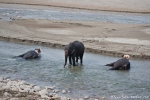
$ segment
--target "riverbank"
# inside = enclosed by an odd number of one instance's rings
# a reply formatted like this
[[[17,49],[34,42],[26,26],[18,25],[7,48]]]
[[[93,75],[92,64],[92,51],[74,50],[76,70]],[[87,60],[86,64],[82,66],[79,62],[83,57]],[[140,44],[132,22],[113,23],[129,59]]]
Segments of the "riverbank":
[[[15,42],[22,43],[27,43],[46,46],[53,47],[62,48],[69,43],[76,40],[83,42],[87,51],[90,52],[102,54],[113,56],[120,56],[124,54],[128,54],[131,55],[131,59],[150,59],[150,45],[149,47],[150,41],[149,42],[150,36],[150,25],[146,25],[124,24],[116,24],[107,22],[107,23],[102,22],[98,22],[76,21],[61,21],[49,20],[29,19],[17,19],[19,20],[5,21],[0,21],[0,29],[1,31],[0,36],[0,40],[5,41]]]

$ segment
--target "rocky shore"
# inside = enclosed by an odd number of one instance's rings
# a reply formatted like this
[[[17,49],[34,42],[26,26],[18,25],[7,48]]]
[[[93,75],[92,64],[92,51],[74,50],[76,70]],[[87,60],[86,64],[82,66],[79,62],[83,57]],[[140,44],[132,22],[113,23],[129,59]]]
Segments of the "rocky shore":
[[[12,79],[11,79],[8,77],[0,77],[0,100],[70,100],[69,98],[58,96],[58,94],[56,94],[60,91],[58,90],[57,89],[56,91],[55,86],[45,86],[43,89],[39,86],[32,84],[30,84],[22,80]],[[63,90],[62,92],[64,92]]]

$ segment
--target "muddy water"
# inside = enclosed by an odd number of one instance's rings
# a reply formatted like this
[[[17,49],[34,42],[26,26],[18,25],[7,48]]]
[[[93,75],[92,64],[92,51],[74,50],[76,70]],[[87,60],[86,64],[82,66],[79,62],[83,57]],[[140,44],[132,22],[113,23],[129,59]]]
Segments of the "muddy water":
[[[150,14],[143,14],[137,15],[133,14],[121,13],[109,13],[97,11],[98,12],[90,11],[92,12],[80,11],[75,11],[57,10],[54,9],[50,10],[44,10],[26,9],[20,9],[4,8],[0,8],[0,18],[2,18],[2,20],[6,20],[10,21],[11,19],[9,18],[16,18],[14,19],[21,18],[33,18],[42,19],[59,20],[76,20],[81,21],[79,20],[86,21],[94,21],[105,22],[120,23],[124,23],[141,24],[146,24],[150,25]]]
[[[130,100],[134,98],[141,100],[141,98],[145,98],[142,100],[149,100],[150,86],[150,61],[142,60],[130,60],[131,64],[131,71],[110,71],[108,66],[103,66],[106,64],[115,61],[119,58],[100,55],[96,54],[89,53],[85,52],[83,60],[83,65],[77,64],[79,65],[75,67],[68,65],[64,68],[63,66],[64,62],[64,54],[63,50],[33,45],[13,44],[15,43],[4,42],[0,41],[0,76],[6,77],[9,76],[13,79],[22,79],[30,83],[38,85],[42,87],[47,86],[56,86],[56,89],[61,91],[57,94],[73,98],[82,98],[86,96],[90,96],[90,100],[94,100],[95,98],[99,98],[106,97],[106,100]],[[19,59],[12,58],[12,57],[23,53],[34,48],[41,48],[42,54],[41,59],[33,60],[29,60],[27,61],[19,58]],[[67,92],[65,95],[60,92],[65,89]]]

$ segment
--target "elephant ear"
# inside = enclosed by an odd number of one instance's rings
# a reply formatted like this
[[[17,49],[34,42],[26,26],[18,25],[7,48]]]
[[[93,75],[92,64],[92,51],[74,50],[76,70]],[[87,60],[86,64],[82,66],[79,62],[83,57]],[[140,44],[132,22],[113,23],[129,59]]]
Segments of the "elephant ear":
[[[64,50],[65,52],[65,56],[68,56],[68,50]]]

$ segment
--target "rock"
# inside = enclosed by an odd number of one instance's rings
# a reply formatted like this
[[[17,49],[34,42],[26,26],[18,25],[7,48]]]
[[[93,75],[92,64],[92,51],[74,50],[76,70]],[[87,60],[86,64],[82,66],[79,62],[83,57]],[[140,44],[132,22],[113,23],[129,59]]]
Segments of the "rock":
[[[4,80],[3,77],[0,77],[0,82],[2,82]]]
[[[61,92],[64,94],[67,92],[64,90]]]
[[[10,79],[10,76],[3,77],[5,78],[3,79],[8,80],[9,79],[10,81],[9,77]]]
[[[53,94],[50,94],[47,96],[52,97],[53,97]]]
[[[55,96],[58,94],[54,93],[51,95]]]
[[[43,95],[48,95],[48,93],[47,89],[44,89],[38,92],[40,93],[38,94]]]
[[[105,100],[105,97],[102,97],[102,100]]]
[[[6,16],[5,12],[3,15],[4,16]]]
[[[42,96],[41,94],[41,98],[45,99],[49,99],[49,97],[48,96],[43,94]]]
[[[16,97],[23,97],[27,96],[23,93],[19,93],[14,96]]]
[[[7,82],[7,86],[11,86],[12,84],[10,80]]]
[[[10,86],[5,85],[7,86],[2,86],[2,88],[0,89],[5,90],[9,90],[10,88]]]
[[[25,86],[24,90],[27,92],[31,91],[32,90],[30,86]]]
[[[53,97],[50,99],[55,100],[61,100],[61,98],[59,97]]]
[[[57,87],[54,86],[52,87],[48,86],[50,87],[46,86],[45,89],[49,89],[53,90]]]
[[[17,16],[17,18],[21,18],[21,16]]]
[[[90,97],[89,96],[85,96],[84,99],[89,99]]]
[[[53,90],[54,93],[58,93],[60,91],[58,90]]]
[[[71,91],[68,91],[69,94]]]
[[[79,98],[79,100],[85,100],[83,98]]]
[[[1,88],[3,85],[4,84],[0,83],[0,90]]]
[[[36,92],[41,90],[42,89],[38,86],[34,86],[34,91],[36,91]]]
[[[25,84],[25,81],[19,80],[18,84],[21,85]]]
[[[14,86],[11,86],[11,90],[14,91],[19,91],[19,90],[16,86],[12,85]]]
[[[12,97],[12,95],[7,92],[6,92],[2,95],[5,97]]]
[[[61,100],[68,100],[68,98],[66,97],[61,97]]]
[[[19,98],[12,98],[9,100],[19,100]]]
[[[19,85],[20,89],[23,90],[27,87],[24,85]]]
[[[10,98],[3,98],[1,99],[0,97],[0,100],[8,100]]]

